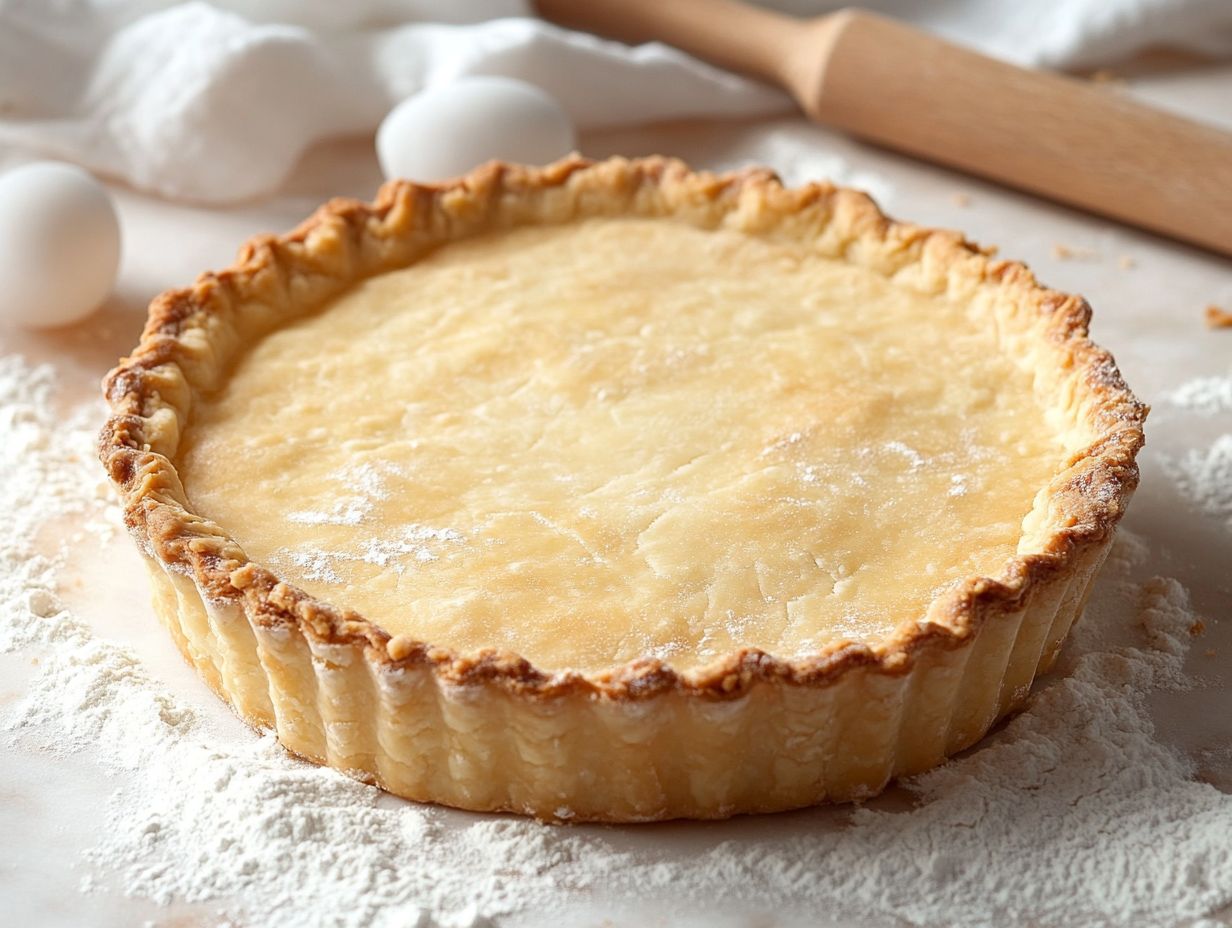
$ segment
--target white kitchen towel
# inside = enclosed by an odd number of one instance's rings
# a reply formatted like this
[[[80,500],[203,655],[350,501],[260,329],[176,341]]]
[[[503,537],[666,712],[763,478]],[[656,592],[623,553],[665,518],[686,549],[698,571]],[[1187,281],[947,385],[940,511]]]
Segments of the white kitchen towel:
[[[164,196],[217,204],[274,193],[307,147],[325,138],[371,132],[394,103],[421,88],[469,74],[502,74],[531,81],[557,97],[581,129],[681,118],[739,117],[782,112],[791,107],[784,95],[654,43],[633,48],[557,28],[534,18],[522,0],[357,0],[263,0],[175,3],[164,0],[0,0],[0,144],[71,161]],[[1020,63],[1087,67],[1159,43],[1222,56],[1232,56],[1232,0],[878,0],[867,5]],[[778,0],[777,5],[795,12],[824,12],[840,3]]]

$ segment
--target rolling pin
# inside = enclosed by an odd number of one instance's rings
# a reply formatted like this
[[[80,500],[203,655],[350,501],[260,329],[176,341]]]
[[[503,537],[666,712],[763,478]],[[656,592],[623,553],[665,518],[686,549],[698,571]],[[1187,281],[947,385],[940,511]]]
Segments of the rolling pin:
[[[715,64],[783,87],[810,118],[874,143],[1228,255],[1232,255],[1232,134],[1149,107],[1091,83],[995,60],[882,16],[852,9],[804,20],[730,0],[536,0],[541,15],[560,24],[628,42],[663,41]]]

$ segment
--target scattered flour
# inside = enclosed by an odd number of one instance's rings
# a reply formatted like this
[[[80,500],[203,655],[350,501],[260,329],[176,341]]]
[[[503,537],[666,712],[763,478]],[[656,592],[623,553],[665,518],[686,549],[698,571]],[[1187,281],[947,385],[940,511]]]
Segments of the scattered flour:
[[[1232,432],[1218,437],[1207,450],[1191,449],[1182,456],[1164,459],[1165,468],[1175,482],[1182,495],[1205,514],[1213,518],[1221,520],[1232,530]]]
[[[465,540],[462,534],[452,529],[431,527],[416,523],[398,526],[393,537],[367,540],[357,551],[341,550],[328,550],[306,543],[292,549],[282,549],[276,552],[271,559],[274,566],[293,565],[304,579],[342,585],[347,580],[337,568],[345,562],[370,564],[404,574],[408,565],[428,563],[439,559],[441,550],[461,543]]]
[[[439,558],[438,548],[441,543],[457,544],[464,541],[464,535],[452,529],[432,527],[414,523],[396,527],[392,537],[369,540],[357,551],[324,549],[307,542],[275,553],[271,559],[273,566],[294,567],[301,578],[335,584],[344,584],[345,578],[338,568],[345,562],[362,562],[404,573],[408,564],[432,562]],[[333,477],[340,494],[327,509],[298,510],[288,514],[287,521],[307,526],[358,526],[370,520],[382,502],[390,498],[388,478],[399,475],[398,469],[387,461],[363,464],[344,470]]]
[[[1232,412],[1232,375],[1194,378],[1165,394],[1165,400],[1172,406],[1210,416],[1225,412]]]
[[[925,466],[926,462],[923,456],[913,448],[900,441],[892,441],[885,443],[883,447],[885,451],[902,456],[908,461],[911,472],[916,472]]]
[[[1232,530],[1232,430],[1217,437],[1207,450],[1190,448],[1183,456],[1163,456],[1164,468],[1184,497],[1205,515],[1223,522]],[[1206,417],[1232,413],[1232,375],[1197,378],[1187,381],[1165,395],[1165,401],[1170,405],[1184,411]]]
[[[300,574],[304,579],[336,584],[343,584],[344,578],[334,568],[339,557],[335,554],[314,548],[278,553],[273,560],[275,567],[284,561],[299,569]]]
[[[1030,708],[975,750],[866,806],[708,824],[623,828],[553,827],[508,817],[470,815],[401,802],[339,775],[286,757],[270,736],[223,736],[206,721],[205,692],[173,693],[124,648],[98,635],[65,608],[56,590],[60,559],[37,553],[36,538],[47,519],[98,520],[105,504],[96,494],[98,467],[88,458],[95,408],[72,411],[66,425],[53,409],[54,372],[2,357],[0,364],[0,601],[0,650],[36,653],[40,661],[23,697],[0,712],[0,741],[8,752],[44,750],[53,744],[78,753],[114,783],[105,838],[90,851],[82,891],[95,892],[112,880],[127,894],[159,903],[196,902],[236,923],[269,926],[403,926],[561,923],[560,908],[578,913],[590,898],[628,900],[573,920],[588,924],[614,913],[617,924],[643,924],[646,911],[659,911],[659,922],[716,923],[698,913],[774,913],[775,924],[893,926],[1201,925],[1232,903],[1232,798],[1192,778],[1192,764],[1155,738],[1146,695],[1194,686],[1181,672],[1194,615],[1179,583],[1149,576],[1151,553],[1143,540],[1123,533],[1055,677],[1038,691]]]
[[[380,501],[387,500],[390,495],[387,485],[387,478],[391,470],[388,465],[381,467],[365,462],[333,476],[333,481],[339,485],[341,491],[328,510],[303,510],[290,512],[286,518],[293,523],[307,525],[331,525],[354,526],[363,523],[372,513]]]

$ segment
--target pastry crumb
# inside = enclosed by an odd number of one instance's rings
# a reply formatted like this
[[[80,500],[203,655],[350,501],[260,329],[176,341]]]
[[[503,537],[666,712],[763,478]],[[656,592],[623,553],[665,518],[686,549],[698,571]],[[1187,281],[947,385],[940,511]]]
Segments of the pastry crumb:
[[[1204,633],[1206,628],[1205,622],[1200,618],[1198,618],[1190,625],[1189,632],[1191,636],[1196,637]]]
[[[1206,324],[1210,329],[1232,328],[1232,312],[1215,305],[1211,304],[1206,307],[1204,316]]]
[[[1098,253],[1092,249],[1074,246],[1069,246],[1062,243],[1054,243],[1052,247],[1052,253],[1053,257],[1059,260],[1084,260],[1098,257]]]
[[[1213,658],[1217,656],[1217,650],[1214,648],[1208,648],[1203,652],[1205,657]]]
[[[1135,268],[1137,266],[1137,262],[1133,257],[1126,255],[1122,255],[1118,260],[1118,266],[1122,269],[1127,270]]]
[[[962,192],[958,192],[952,195],[952,202],[957,206],[961,208],[968,208],[972,203],[972,199],[969,194]]]

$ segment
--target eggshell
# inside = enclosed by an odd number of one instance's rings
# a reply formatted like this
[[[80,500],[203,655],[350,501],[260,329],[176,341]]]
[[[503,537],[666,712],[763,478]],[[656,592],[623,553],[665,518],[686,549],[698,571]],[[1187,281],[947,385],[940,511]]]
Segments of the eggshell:
[[[34,162],[0,174],[0,322],[27,327],[50,327],[71,323],[87,316],[103,302],[114,284],[121,252],[121,236],[117,216],[108,192],[89,173],[73,165],[55,162]]]
[[[385,177],[431,182],[458,176],[489,160],[497,159],[526,164],[543,164],[574,151],[575,133],[569,117],[554,99],[534,85],[505,77],[469,77],[419,92],[395,106],[379,127],[376,139],[378,157]]]

